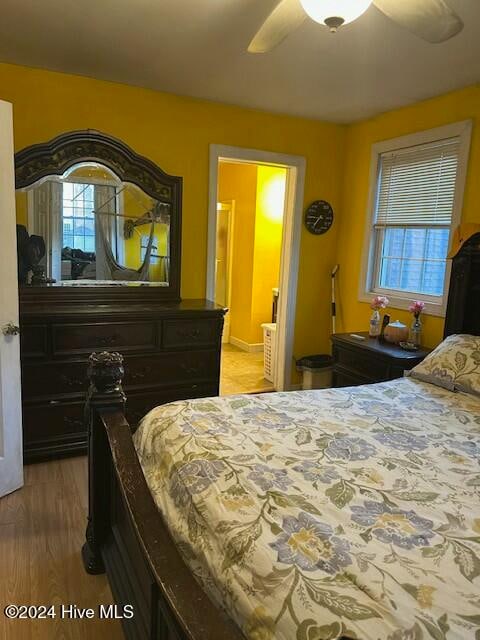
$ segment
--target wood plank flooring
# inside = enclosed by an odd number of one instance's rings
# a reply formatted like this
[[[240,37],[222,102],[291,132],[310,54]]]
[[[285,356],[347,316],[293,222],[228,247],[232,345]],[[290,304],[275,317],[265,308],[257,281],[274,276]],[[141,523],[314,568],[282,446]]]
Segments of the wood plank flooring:
[[[91,576],[85,573],[80,555],[86,525],[87,505],[87,457],[78,457],[25,466],[25,487],[0,500],[0,640],[78,640],[123,639],[120,622],[115,620],[73,620],[57,618],[53,620],[9,620],[3,615],[6,604],[25,605],[56,605],[58,613],[60,604],[74,604],[81,608],[97,608],[99,604],[108,604],[113,602],[106,576]],[[222,352],[222,395],[273,390],[271,384],[263,378],[263,353],[246,353],[231,345],[224,345]]]
[[[87,509],[87,457],[78,457],[38,464],[25,467],[25,487],[0,500],[0,640],[94,640],[106,638],[112,640],[123,639],[120,622],[116,620],[73,620],[57,618],[53,620],[8,620],[4,615],[5,604],[50,605],[70,604],[97,609],[99,604],[108,604],[113,602],[106,575],[91,576],[85,573],[79,553],[84,540]]]

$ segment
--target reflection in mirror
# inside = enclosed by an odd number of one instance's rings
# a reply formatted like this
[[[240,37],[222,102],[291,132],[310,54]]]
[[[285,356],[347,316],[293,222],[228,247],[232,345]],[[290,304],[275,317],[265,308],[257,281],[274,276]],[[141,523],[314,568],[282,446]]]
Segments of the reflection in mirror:
[[[108,168],[96,163],[82,163],[70,168],[62,177],[52,176],[42,180],[22,191],[16,191],[17,231],[19,262],[19,280],[21,284],[54,284],[71,285],[139,283],[153,283],[168,287],[170,259],[170,204],[154,200],[135,185],[121,182]]]

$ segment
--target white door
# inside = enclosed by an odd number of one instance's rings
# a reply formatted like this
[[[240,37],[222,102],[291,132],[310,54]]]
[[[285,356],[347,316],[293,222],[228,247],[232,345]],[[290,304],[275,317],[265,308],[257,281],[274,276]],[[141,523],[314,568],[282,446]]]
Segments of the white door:
[[[216,249],[215,284],[215,300],[216,304],[229,308],[231,304],[231,289],[232,269],[233,247],[233,228],[234,206],[232,201],[227,203],[217,203]],[[228,343],[230,335],[230,313],[226,313],[222,338],[222,343]]]
[[[12,105],[0,100],[0,216],[1,222],[0,245],[0,421],[0,497],[23,486],[22,424],[21,415],[21,385],[18,325],[19,321],[18,302],[15,201]]]

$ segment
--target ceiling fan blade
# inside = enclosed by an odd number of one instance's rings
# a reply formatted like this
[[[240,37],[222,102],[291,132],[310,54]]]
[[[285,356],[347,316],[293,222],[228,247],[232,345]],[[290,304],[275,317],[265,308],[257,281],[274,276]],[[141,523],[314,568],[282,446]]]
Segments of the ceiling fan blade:
[[[374,0],[374,4],[386,15],[400,25],[421,38],[431,43],[441,43],[458,34],[463,28],[463,23],[460,17],[448,7],[444,0]]]
[[[299,0],[282,0],[267,18],[249,45],[248,52],[253,53],[264,53],[271,50],[282,42],[287,36],[298,28],[306,19],[306,15],[301,5]]]

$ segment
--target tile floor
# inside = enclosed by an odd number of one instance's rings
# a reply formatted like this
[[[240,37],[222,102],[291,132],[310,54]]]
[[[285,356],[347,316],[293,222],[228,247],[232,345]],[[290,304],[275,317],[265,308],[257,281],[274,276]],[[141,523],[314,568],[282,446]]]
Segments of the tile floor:
[[[243,393],[274,391],[273,385],[263,377],[263,353],[252,353],[246,352],[230,344],[223,344],[222,349],[220,391],[220,395],[229,395]]]

